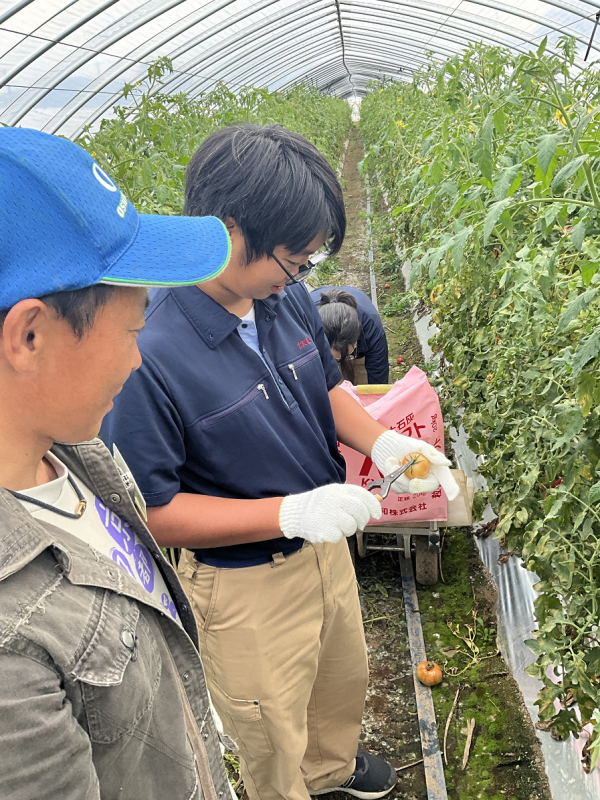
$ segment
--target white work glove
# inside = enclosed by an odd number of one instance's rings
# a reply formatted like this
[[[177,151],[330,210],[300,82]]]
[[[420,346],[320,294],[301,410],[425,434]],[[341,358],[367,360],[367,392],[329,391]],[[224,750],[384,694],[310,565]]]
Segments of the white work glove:
[[[279,525],[284,536],[288,538],[300,537],[313,543],[330,542],[335,543],[340,541],[343,536],[351,536],[359,529],[364,529],[371,517],[377,519],[381,518],[381,506],[379,501],[363,487],[347,484],[333,484],[323,486],[301,494],[289,495],[283,499],[279,513]]]
[[[403,459],[411,453],[420,452],[427,458],[430,464],[430,474],[424,479],[414,478],[410,481],[404,474],[391,485],[393,490],[396,494],[430,492],[435,491],[440,484],[446,493],[448,500],[454,500],[458,495],[460,490],[449,468],[451,462],[439,451],[431,445],[421,440],[405,436],[394,431],[385,431],[377,439],[372,449],[371,458],[379,470],[385,476],[401,466]]]

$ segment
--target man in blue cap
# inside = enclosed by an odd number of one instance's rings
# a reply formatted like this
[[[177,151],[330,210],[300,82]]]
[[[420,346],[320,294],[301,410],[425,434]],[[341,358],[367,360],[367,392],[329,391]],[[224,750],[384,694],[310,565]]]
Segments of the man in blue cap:
[[[139,216],[104,169],[75,144],[34,130],[0,128],[0,796],[4,800],[184,800],[227,797],[229,790],[199,654],[196,624],[179,581],[145,526],[145,503],[124,461],[96,439],[103,418],[128,377],[141,363],[136,339],[143,325],[148,286],[195,284],[219,274],[229,259],[230,243],[224,224],[214,218]]]

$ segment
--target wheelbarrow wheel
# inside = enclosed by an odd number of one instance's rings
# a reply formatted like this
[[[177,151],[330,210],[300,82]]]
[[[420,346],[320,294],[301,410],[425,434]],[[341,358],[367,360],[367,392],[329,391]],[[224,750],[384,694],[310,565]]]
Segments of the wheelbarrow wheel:
[[[432,585],[436,583],[438,579],[438,554],[430,552],[428,545],[428,536],[418,535],[414,537],[415,541],[415,565],[416,581],[423,585]]]

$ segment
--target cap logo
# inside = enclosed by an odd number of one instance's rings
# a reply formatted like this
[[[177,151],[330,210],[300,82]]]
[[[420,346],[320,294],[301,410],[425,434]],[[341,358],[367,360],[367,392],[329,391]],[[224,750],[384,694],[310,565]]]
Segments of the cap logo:
[[[122,191],[120,197],[120,201],[118,205],[116,210],[118,215],[122,218],[124,218],[127,208],[128,201]]]
[[[101,169],[97,163],[93,163],[93,173],[96,178],[101,185],[108,190],[115,193],[118,189],[116,185],[108,175]]]

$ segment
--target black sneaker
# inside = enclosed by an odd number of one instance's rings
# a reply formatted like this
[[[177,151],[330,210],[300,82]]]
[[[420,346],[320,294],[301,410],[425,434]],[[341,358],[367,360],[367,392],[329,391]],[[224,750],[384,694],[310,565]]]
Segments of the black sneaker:
[[[397,781],[397,774],[395,769],[383,759],[362,751],[357,752],[355,772],[340,786],[313,791],[309,790],[310,795],[320,795],[337,791],[345,792],[363,800],[376,800],[383,797],[392,791]]]

